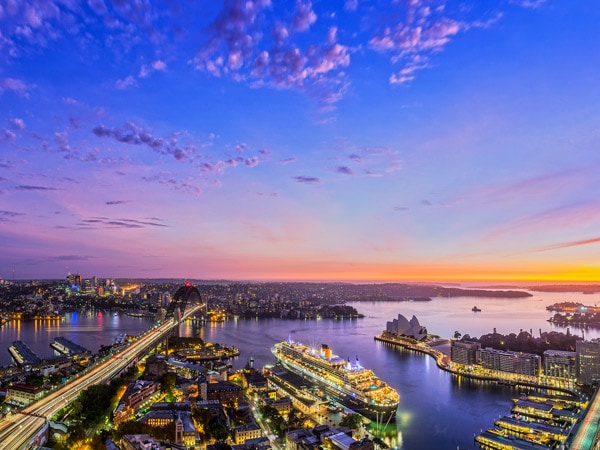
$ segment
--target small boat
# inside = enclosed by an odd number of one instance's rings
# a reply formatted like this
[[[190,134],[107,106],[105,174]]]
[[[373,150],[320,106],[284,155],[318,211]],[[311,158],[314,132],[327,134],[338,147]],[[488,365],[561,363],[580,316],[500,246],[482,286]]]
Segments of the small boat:
[[[482,310],[476,306],[475,305],[472,309],[473,312],[481,312]]]

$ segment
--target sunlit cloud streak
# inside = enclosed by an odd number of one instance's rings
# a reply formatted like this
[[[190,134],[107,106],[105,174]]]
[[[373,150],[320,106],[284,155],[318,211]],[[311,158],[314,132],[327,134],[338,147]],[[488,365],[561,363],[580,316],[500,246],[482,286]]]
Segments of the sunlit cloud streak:
[[[58,189],[54,187],[43,186],[27,185],[19,185],[14,187],[15,190],[22,191],[57,191]]]
[[[106,201],[105,204],[108,205],[118,205],[132,203],[132,201],[128,200],[118,200],[114,201]]]
[[[122,143],[132,145],[144,145],[156,152],[163,155],[172,155],[176,160],[180,161],[185,159],[196,153],[196,148],[191,145],[182,146],[178,145],[177,134],[173,134],[168,138],[154,138],[150,132],[131,122],[130,122],[119,128],[109,128],[102,125],[96,127],[92,130],[95,135],[102,138],[108,137],[116,140]]]
[[[600,244],[600,237],[594,238],[562,243],[541,248],[530,251],[533,253],[549,251],[581,246],[597,244]]]
[[[501,224],[491,227],[483,236],[483,241],[488,242],[493,242],[499,239],[517,235],[530,235],[543,232],[548,233],[567,230],[565,229],[578,229],[596,223],[600,223],[600,202],[596,201],[582,203],[566,204],[544,210],[538,213],[520,216]]]
[[[321,179],[317,177],[305,176],[295,176],[291,178],[293,179],[299,183],[308,184],[316,184],[321,182]]]
[[[133,219],[117,218],[119,219],[111,219],[104,217],[93,217],[95,218],[85,219],[81,220],[81,224],[85,227],[92,225],[103,225],[110,228],[134,228],[157,227],[162,227],[167,228],[170,226],[165,224],[154,221],[144,221]]]

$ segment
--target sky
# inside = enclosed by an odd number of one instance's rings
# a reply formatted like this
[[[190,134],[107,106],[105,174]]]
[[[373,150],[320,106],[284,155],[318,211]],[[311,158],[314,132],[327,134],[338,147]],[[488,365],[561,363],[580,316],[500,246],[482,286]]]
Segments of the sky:
[[[64,278],[70,271],[84,276],[256,280],[426,281],[491,280],[599,281],[600,277],[600,153],[600,2],[564,0],[339,0],[156,1],[152,0],[0,0],[0,277],[5,279]]]

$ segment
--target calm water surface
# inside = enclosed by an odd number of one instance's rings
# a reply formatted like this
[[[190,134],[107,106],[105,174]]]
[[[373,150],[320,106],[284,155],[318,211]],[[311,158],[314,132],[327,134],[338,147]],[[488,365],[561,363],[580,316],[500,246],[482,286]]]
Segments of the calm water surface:
[[[500,333],[518,333],[521,329],[531,331],[537,335],[540,331],[567,331],[546,321],[552,314],[546,311],[545,306],[561,301],[572,300],[592,304],[600,300],[600,295],[534,293],[533,297],[522,299],[501,299],[462,297],[434,299],[430,302],[349,303],[366,316],[362,319],[347,321],[294,321],[241,319],[205,327],[201,331],[201,337],[208,341],[237,345],[242,354],[233,366],[240,369],[252,356],[256,368],[275,362],[269,350],[274,343],[289,338],[311,344],[327,343],[337,355],[354,358],[357,354],[363,364],[399,391],[401,399],[396,424],[385,431],[388,444],[403,450],[475,449],[474,435],[492,426],[495,419],[510,412],[511,399],[520,393],[520,389],[460,379],[438,369],[433,359],[427,356],[389,347],[372,339],[385,328],[385,324],[400,313],[409,318],[414,314],[430,333],[451,337],[455,331],[476,336],[493,332],[494,327]],[[586,331],[586,338],[600,337],[599,331]],[[483,311],[476,313],[470,310],[475,304]],[[191,328],[183,328],[182,334],[191,334]],[[579,330],[570,331],[581,335]]]
[[[509,413],[512,397],[519,394],[518,389],[458,379],[438,369],[433,359],[427,356],[389,347],[372,339],[385,328],[385,324],[400,313],[409,318],[414,314],[430,333],[451,337],[455,331],[476,336],[497,331],[505,334],[527,330],[537,335],[540,331],[567,331],[546,321],[551,315],[544,307],[555,302],[570,300],[592,305],[600,301],[600,294],[534,293],[533,297],[522,299],[502,299],[465,297],[449,298],[436,298],[429,302],[349,303],[367,317],[349,321],[296,321],[239,319],[200,328],[200,336],[207,341],[233,345],[240,349],[241,355],[234,363],[234,368],[241,368],[252,356],[255,367],[275,363],[270,351],[273,344],[291,337],[308,344],[326,343],[340,356],[358,357],[363,364],[399,391],[401,399],[396,424],[385,430],[386,441],[401,450],[474,449],[473,435],[491,426],[497,417]],[[0,364],[8,364],[10,359],[6,349],[13,340],[22,339],[40,356],[52,355],[48,344],[55,336],[64,336],[93,351],[97,351],[101,344],[110,344],[119,333],[137,334],[148,328],[152,322],[145,319],[101,313],[90,315],[68,314],[62,322],[42,323],[27,322],[5,326],[0,331]],[[600,331],[585,331],[585,338],[600,337]],[[182,335],[192,335],[192,330],[189,325],[182,325]],[[476,313],[470,310],[475,304],[483,311]],[[581,330],[571,329],[572,333],[581,334]]]
[[[96,311],[87,313],[75,312],[66,314],[62,320],[16,321],[9,322],[0,328],[0,366],[8,365],[12,363],[8,348],[14,340],[21,340],[35,352],[39,357],[53,357],[53,351],[49,344],[58,336],[64,337],[94,352],[98,351],[101,345],[108,345],[113,344],[116,337],[122,333],[134,335],[142,333],[152,325],[153,321],[145,318],[139,318],[122,315],[114,316],[111,312]]]

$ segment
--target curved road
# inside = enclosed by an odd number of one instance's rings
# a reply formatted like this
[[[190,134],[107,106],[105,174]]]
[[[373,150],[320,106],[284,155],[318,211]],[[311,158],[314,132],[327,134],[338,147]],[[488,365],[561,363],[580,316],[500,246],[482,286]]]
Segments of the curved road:
[[[0,422],[0,450],[19,450],[29,443],[44,425],[48,419],[65,406],[75,400],[81,390],[86,388],[90,385],[104,383],[111,379],[129,365],[133,360],[150,347],[155,345],[164,338],[165,334],[177,325],[176,319],[170,319],[156,328],[151,329],[144,333],[133,343],[107,360],[90,369],[86,369],[83,374],[63,387],[47,395],[42,399],[8,418]],[[203,305],[197,305],[185,312],[183,319],[198,311]]]

